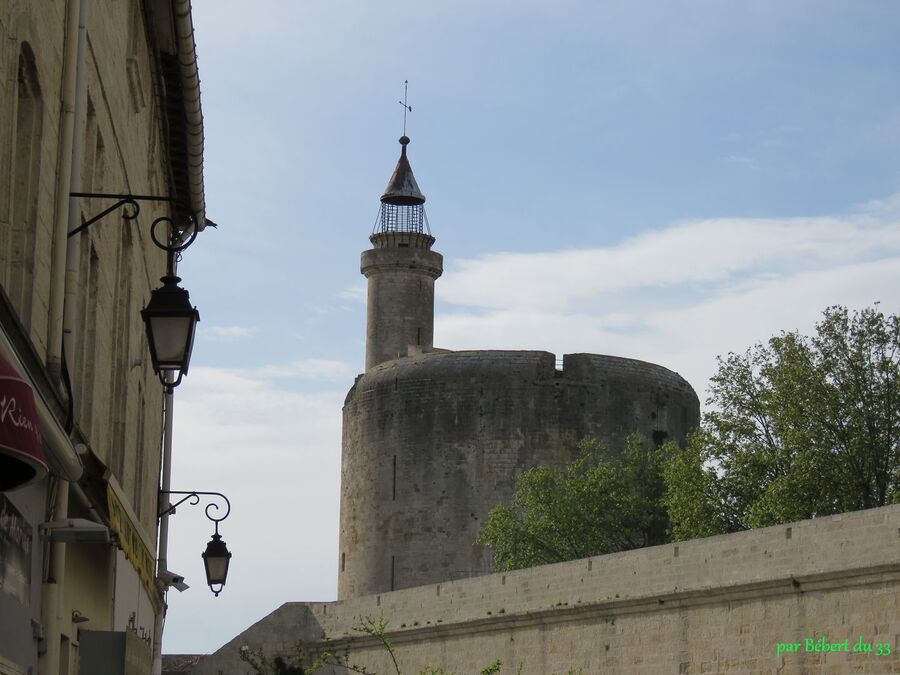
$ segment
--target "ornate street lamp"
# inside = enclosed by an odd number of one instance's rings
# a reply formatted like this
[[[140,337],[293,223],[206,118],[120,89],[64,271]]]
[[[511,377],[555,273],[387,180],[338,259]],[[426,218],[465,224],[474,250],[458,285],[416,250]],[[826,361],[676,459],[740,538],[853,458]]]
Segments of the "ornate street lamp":
[[[217,529],[202,555],[204,563],[208,585],[215,596],[218,596],[224,586],[226,581],[229,563],[232,555],[228,550],[225,543],[221,538]]]
[[[188,291],[178,286],[181,279],[174,274],[176,256],[194,242],[198,232],[198,224],[190,217],[186,223],[178,224],[167,215],[154,219],[150,227],[150,236],[156,246],[167,253],[167,274],[161,278],[163,286],[153,291],[148,305],[141,312],[146,327],[153,369],[169,394],[188,371],[196,325],[199,320],[199,313],[196,308],[191,306]],[[161,196],[72,192],[70,197],[98,199],[116,199],[115,203],[68,233],[70,238],[81,232],[119,208],[123,209],[122,218],[127,221],[135,220],[140,212],[140,203],[146,201],[178,204],[174,199]],[[204,225],[217,226],[207,219]]]
[[[184,495],[180,500],[160,507],[158,514],[160,518],[174,512],[177,507],[188,500],[191,505],[199,504],[202,496],[211,498],[211,502],[205,506],[205,516],[215,524],[215,530],[202,555],[204,563],[207,581],[211,591],[218,597],[226,582],[229,565],[232,554],[227,548],[218,531],[219,523],[230,515],[230,501],[222,493],[197,491],[176,491],[160,490],[159,496]],[[215,500],[220,498],[224,503],[224,509]],[[225,510],[221,515],[217,515],[221,510]]]
[[[188,291],[178,286],[179,277],[170,274],[161,278],[163,286],[153,291],[147,307],[141,311],[146,328],[153,368],[163,385],[168,389],[177,386],[188,371],[196,326],[200,315],[196,307],[191,306]]]

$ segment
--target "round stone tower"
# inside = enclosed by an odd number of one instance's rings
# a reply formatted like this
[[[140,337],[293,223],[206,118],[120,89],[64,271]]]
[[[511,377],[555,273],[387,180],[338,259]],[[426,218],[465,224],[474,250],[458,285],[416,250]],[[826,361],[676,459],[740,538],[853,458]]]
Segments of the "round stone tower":
[[[476,535],[492,507],[511,498],[517,472],[542,464],[559,465],[574,458],[579,440],[595,436],[613,448],[621,448],[628,433],[639,433],[656,444],[672,439],[680,443],[699,420],[699,401],[692,387],[675,372],[654,364],[620,357],[590,354],[566,354],[560,363],[552,353],[536,351],[450,351],[433,349],[433,284],[442,272],[442,257],[434,251],[419,190],[406,157],[407,138],[403,136],[401,157],[381,201],[380,222],[370,239],[374,247],[362,254],[361,272],[368,278],[366,372],[359,376],[346,397],[343,414],[341,506],[338,599],[342,599],[491,573],[490,553],[474,543]]]
[[[411,346],[415,352],[429,351],[433,344],[434,282],[442,273],[442,255],[430,249],[436,239],[430,234],[424,209],[425,197],[419,189],[407,157],[407,149],[410,139],[405,135],[400,138],[401,156],[382,196],[379,222],[370,238],[373,248],[361,254],[361,273],[368,279],[366,345],[366,371],[382,362],[408,355]]]

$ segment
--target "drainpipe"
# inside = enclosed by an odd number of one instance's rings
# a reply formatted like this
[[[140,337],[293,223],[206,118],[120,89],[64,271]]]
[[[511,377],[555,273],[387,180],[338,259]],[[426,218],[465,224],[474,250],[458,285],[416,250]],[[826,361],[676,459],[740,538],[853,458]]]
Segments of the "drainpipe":
[[[47,577],[44,581],[42,591],[42,617],[44,645],[46,649],[39,659],[39,673],[54,673],[59,672],[62,617],[62,603],[65,568],[65,544],[53,542],[50,546],[50,563]],[[66,519],[68,512],[69,482],[59,479],[56,489],[54,515],[55,519]]]
[[[65,325],[66,298],[73,289],[69,271],[73,263],[73,247],[67,236],[71,220],[72,202],[68,193],[78,190],[83,139],[82,130],[84,114],[84,61],[88,0],[69,0],[66,16],[66,44],[59,154],[56,191],[56,217],[51,277],[50,315],[47,363],[51,374],[61,375],[61,349],[66,339],[66,352],[71,358],[71,324]],[[66,545],[61,543],[52,543],[48,576],[42,587],[42,615],[45,651],[40,660],[40,673],[59,673],[61,634],[65,577]],[[48,514],[49,518],[63,519],[68,515],[69,483],[66,479],[57,483],[54,514]]]
[[[168,508],[168,497],[167,493],[171,488],[171,466],[173,431],[173,407],[174,397],[171,389],[167,389],[164,396],[164,423],[163,452],[160,487],[161,493],[157,508]],[[167,605],[164,601],[162,611],[155,618],[153,637],[153,650],[152,675],[161,675],[162,669],[162,641]],[[170,513],[165,513],[159,520],[159,530],[157,574],[168,569],[167,562],[168,529]],[[166,376],[168,381],[174,381],[171,374]]]
[[[86,89],[84,77],[84,54],[86,42],[86,23],[89,0],[81,0],[81,15],[79,23],[78,64],[75,92],[75,127],[77,131],[72,147],[71,165],[70,192],[81,192],[81,180],[84,146],[84,130],[86,111]],[[77,295],[79,276],[79,240],[82,234],[66,238],[66,249],[65,264],[62,344],[67,359],[71,363],[74,358],[74,332],[76,323]],[[80,211],[77,200],[72,199],[67,197],[68,202],[66,235],[80,225]]]
[[[71,170],[76,111],[76,84],[82,64],[79,26],[83,18],[83,0],[70,0],[67,4],[65,54],[63,77],[58,164],[57,175],[51,282],[49,302],[49,316],[47,362],[48,369],[58,382],[61,372],[61,361],[60,352],[62,344],[63,314],[67,233],[68,234]]]

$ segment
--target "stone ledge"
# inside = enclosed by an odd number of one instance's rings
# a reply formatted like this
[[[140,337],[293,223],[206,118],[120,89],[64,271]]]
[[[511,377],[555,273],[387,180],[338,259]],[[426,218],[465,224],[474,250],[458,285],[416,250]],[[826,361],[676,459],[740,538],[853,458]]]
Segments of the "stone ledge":
[[[393,644],[398,644],[473,633],[485,633],[557,623],[598,619],[604,622],[614,622],[617,617],[666,609],[678,609],[732,601],[744,601],[818,591],[861,587],[900,582],[900,561],[894,564],[797,577],[790,576],[775,580],[681,592],[675,592],[615,601],[601,601],[590,603],[549,607],[545,609],[515,613],[493,614],[486,617],[444,621],[440,624],[394,627],[385,632]],[[379,644],[375,638],[348,633],[308,645],[314,649],[326,646],[344,647],[369,647]]]

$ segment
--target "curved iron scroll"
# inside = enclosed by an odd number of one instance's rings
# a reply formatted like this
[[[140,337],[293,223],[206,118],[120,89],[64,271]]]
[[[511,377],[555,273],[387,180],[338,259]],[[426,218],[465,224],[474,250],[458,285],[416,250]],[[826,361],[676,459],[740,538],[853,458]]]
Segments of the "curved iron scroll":
[[[171,513],[180,505],[189,500],[191,505],[195,505],[199,504],[201,500],[201,496],[216,497],[224,501],[224,514],[218,517],[211,512],[211,508],[216,513],[223,509],[218,502],[212,500],[206,506],[204,510],[207,518],[216,524],[216,530],[218,533],[218,523],[228,517],[231,509],[230,502],[224,494],[217,492],[191,491],[160,491],[160,495],[184,495],[181,499],[174,503],[170,503],[167,508],[160,510],[158,514],[159,518]]]
[[[180,204],[174,199],[169,197],[146,195],[71,192],[70,197],[117,199],[115,203],[69,232],[67,236],[71,237],[85,230],[93,224],[120,208],[123,209],[122,218],[130,221],[135,219],[139,214],[141,201],[165,202],[175,204]],[[171,255],[182,251],[192,244],[198,234],[196,215],[191,218],[189,227],[183,228],[178,226],[173,219],[167,216],[163,216],[154,220],[151,226],[151,237],[154,244]],[[164,222],[170,226],[169,234],[162,240],[156,232],[158,226]]]

